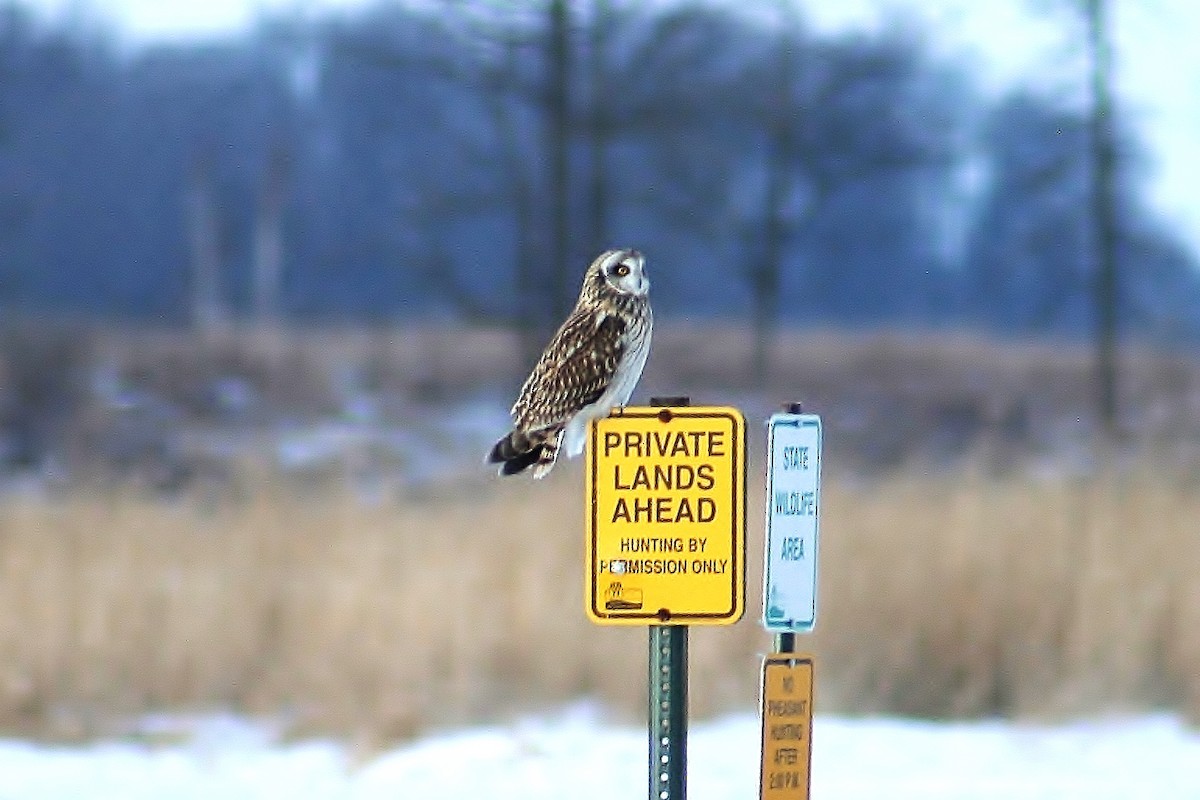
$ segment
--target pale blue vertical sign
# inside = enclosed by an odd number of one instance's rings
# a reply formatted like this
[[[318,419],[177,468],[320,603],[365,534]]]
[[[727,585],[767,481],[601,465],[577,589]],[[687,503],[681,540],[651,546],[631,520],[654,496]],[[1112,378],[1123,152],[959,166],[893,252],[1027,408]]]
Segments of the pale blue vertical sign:
[[[780,413],[772,416],[768,423],[767,508],[766,544],[764,580],[763,622],[766,629],[773,632],[807,632],[813,630],[816,614],[822,429],[819,415]]]

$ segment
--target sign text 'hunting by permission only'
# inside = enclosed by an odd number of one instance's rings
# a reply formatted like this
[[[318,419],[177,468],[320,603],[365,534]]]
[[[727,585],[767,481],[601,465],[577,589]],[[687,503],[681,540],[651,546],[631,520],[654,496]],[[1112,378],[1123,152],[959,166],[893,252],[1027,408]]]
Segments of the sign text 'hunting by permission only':
[[[629,408],[593,422],[589,431],[586,498],[587,562],[586,612],[594,622],[605,624],[731,624],[743,615],[745,586],[745,421],[735,407],[686,407],[670,408]]]

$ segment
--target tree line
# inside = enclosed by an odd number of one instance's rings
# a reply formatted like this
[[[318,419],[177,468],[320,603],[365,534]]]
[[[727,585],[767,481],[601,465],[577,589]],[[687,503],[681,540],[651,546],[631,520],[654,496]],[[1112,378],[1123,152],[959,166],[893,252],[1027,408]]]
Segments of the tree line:
[[[1101,245],[1120,266],[1115,287],[1120,328],[1178,342],[1200,334],[1200,277],[1194,257],[1143,200],[1145,156],[1129,126],[1111,123],[1113,231],[1093,236],[1088,110],[1027,86],[996,99],[973,85],[970,66],[933,57],[918,28],[818,36],[791,3],[775,0],[739,5],[544,0],[522,3],[381,4],[355,15],[264,18],[249,34],[225,40],[122,48],[91,27],[45,25],[14,4],[0,6],[0,307],[12,313],[102,316],[184,324],[245,317],[297,320],[436,317],[515,325],[540,334],[564,314],[586,261],[606,246],[634,245],[648,253],[657,312],[747,319],[765,334],[780,324],[981,326],[998,332],[1086,335],[1096,328],[1093,294]]]

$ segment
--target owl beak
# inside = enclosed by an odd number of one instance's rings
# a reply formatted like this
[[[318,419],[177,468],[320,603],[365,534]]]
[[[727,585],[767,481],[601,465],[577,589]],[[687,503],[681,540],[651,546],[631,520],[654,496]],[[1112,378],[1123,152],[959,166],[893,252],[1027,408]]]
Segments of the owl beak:
[[[650,288],[650,283],[645,273],[645,258],[638,250],[634,249],[629,251],[629,255],[637,260],[639,281],[637,290],[639,294],[646,294]]]

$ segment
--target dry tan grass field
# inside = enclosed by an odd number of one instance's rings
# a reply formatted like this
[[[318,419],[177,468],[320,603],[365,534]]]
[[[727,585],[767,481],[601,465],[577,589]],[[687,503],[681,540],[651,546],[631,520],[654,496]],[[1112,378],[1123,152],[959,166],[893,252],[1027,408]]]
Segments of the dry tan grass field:
[[[582,605],[582,479],[575,462],[542,481],[472,483],[469,496],[443,495],[364,506],[347,491],[262,488],[245,501],[215,505],[87,493],[5,500],[0,516],[0,730],[77,738],[121,729],[130,718],[150,711],[225,709],[284,718],[295,735],[334,732],[374,745],[428,729],[596,697],[622,718],[636,719],[643,701],[645,632],[594,627],[585,621]],[[996,478],[968,469],[952,476],[827,480],[822,523],[821,619],[809,645],[818,657],[818,710],[943,715],[1057,716],[1166,707],[1200,718],[1200,475],[1125,465],[1077,476]],[[758,657],[770,644],[758,621],[761,482],[751,487],[749,603],[746,620],[729,629],[693,629],[690,697],[694,715],[754,707]]]
[[[458,454],[462,479],[423,489],[390,484],[369,503],[341,467],[303,479],[275,474],[257,451],[197,467],[187,461],[189,441],[268,442],[272,413],[316,421],[344,415],[347,393],[368,391],[385,401],[382,423],[412,426],[417,411],[483,392],[508,397],[523,373],[512,333],[492,330],[328,330],[202,340],[188,333],[100,328],[83,333],[36,328],[3,350],[0,384],[23,390],[28,419],[82,478],[0,497],[0,730],[72,738],[122,730],[146,712],[226,709],[281,718],[296,735],[329,731],[377,744],[429,729],[596,698],[620,718],[637,718],[644,700],[645,632],[591,626],[582,608],[582,479],[577,462],[560,466],[546,482],[500,481],[480,469],[475,445]],[[1111,458],[1095,451],[1087,348],[1045,344],[1000,345],[973,337],[782,332],[772,351],[770,385],[747,391],[749,336],[741,327],[662,325],[638,395],[691,393],[695,402],[744,404],[752,424],[780,400],[801,400],[825,417],[828,455],[822,522],[820,620],[808,646],[818,654],[818,707],[824,711],[937,715],[1060,716],[1167,707],[1200,719],[1200,365],[1182,355],[1129,347],[1123,351],[1121,400],[1127,441]],[[691,707],[698,716],[755,706],[758,657],[770,644],[757,622],[762,524],[760,479],[751,483],[748,617],[734,627],[693,630]],[[233,416],[211,400],[213,384],[232,374],[257,402]],[[154,400],[132,407],[86,390],[96,375]],[[75,410],[42,420],[40,408]]]

